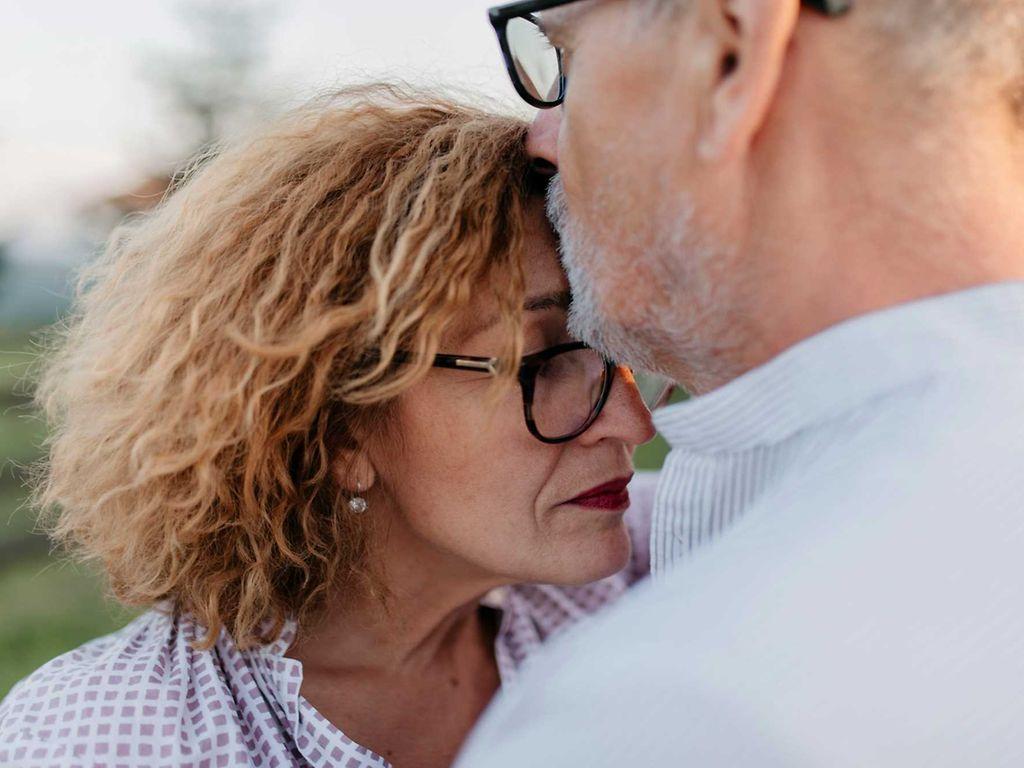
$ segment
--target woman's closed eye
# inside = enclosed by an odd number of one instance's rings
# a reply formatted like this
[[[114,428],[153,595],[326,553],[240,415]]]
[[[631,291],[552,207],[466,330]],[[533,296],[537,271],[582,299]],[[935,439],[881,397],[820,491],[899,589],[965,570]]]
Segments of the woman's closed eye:
[[[537,374],[538,378],[542,378],[554,381],[566,379],[579,374],[580,368],[577,357],[572,355],[560,355],[553,358],[540,367]]]

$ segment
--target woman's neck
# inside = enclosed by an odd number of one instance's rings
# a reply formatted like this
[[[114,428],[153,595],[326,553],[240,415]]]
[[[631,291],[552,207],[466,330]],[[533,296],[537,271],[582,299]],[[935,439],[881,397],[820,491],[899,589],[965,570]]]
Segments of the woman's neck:
[[[378,599],[340,590],[325,611],[325,619],[310,628],[301,627],[288,655],[303,664],[302,694],[320,713],[352,739],[398,765],[435,766],[451,765],[462,741],[501,684],[494,651],[496,625],[479,607],[479,597],[502,582],[482,573],[403,530],[388,530],[386,540],[377,544],[375,562],[388,564],[380,579],[388,597],[384,607]]]
[[[424,594],[419,601],[412,595],[397,597],[393,594],[386,607],[372,599],[333,601],[334,606],[327,609],[328,616],[309,631],[300,628],[296,641],[288,655],[302,660],[305,666],[327,671],[350,669],[378,670],[382,672],[409,672],[451,663],[458,650],[468,644],[485,641],[486,628],[479,618],[478,605],[480,594],[454,604],[434,594]]]
[[[493,642],[493,631],[481,617],[478,605],[482,595],[505,582],[458,561],[404,532],[391,529],[378,552],[378,562],[388,564],[381,574],[386,600],[341,590],[331,599],[322,619],[308,631],[300,627],[296,641],[288,655],[303,661],[304,666],[329,671],[357,669],[385,672],[410,672],[452,664],[456,653],[470,644]]]

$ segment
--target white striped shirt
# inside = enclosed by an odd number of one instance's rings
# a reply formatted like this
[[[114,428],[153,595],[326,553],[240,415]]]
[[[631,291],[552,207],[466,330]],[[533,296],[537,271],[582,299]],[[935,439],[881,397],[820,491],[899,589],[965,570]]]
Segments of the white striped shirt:
[[[672,446],[655,502],[652,538],[653,584],[639,587],[611,610],[546,649],[484,719],[459,763],[460,768],[522,768],[540,750],[548,765],[602,768],[616,766],[1024,766],[1024,382],[1024,283],[1003,283],[904,305],[848,321],[805,341],[719,390],[658,413],[655,421]]]

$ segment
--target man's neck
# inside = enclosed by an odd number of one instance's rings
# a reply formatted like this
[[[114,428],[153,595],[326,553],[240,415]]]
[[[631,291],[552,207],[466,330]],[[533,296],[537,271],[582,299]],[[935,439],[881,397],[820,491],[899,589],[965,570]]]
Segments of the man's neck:
[[[922,298],[955,292],[980,285],[1024,278],[1024,150],[1024,130],[1012,124],[1009,114],[994,105],[988,114],[977,108],[944,118],[938,128],[923,126],[918,134],[907,124],[884,130],[892,136],[872,135],[884,121],[851,121],[840,127],[824,123],[800,126],[800,142],[788,141],[791,152],[777,152],[775,162],[758,169],[759,204],[753,204],[751,236],[745,247],[762,268],[745,314],[752,319],[747,349],[752,353],[737,368],[748,371],[802,340],[847,319]],[[799,130],[795,124],[781,129]]]

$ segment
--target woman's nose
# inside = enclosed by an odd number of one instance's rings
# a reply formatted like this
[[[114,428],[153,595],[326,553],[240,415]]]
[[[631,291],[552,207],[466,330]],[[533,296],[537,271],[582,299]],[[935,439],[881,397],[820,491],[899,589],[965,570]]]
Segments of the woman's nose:
[[[558,170],[558,159],[557,148],[562,112],[562,106],[540,110],[537,115],[527,135],[526,148],[529,155],[533,160],[533,166],[537,172],[547,175],[554,175]]]
[[[595,443],[603,438],[615,438],[634,446],[643,444],[654,438],[656,431],[649,411],[630,369],[624,366],[619,366],[616,371],[609,397],[598,419],[579,439],[583,442]]]

